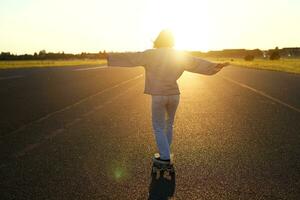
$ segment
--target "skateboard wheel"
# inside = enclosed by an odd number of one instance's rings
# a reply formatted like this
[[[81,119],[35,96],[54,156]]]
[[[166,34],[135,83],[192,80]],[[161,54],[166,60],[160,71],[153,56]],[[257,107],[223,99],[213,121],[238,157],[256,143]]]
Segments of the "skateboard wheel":
[[[160,176],[160,171],[158,170],[156,174],[156,180],[158,180]]]
[[[163,175],[164,178],[168,180],[171,180],[172,178],[169,171],[165,171]]]

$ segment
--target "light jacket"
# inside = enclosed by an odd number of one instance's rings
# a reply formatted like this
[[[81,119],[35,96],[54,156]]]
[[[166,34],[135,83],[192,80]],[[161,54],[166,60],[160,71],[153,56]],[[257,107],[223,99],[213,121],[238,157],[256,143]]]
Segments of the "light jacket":
[[[127,53],[112,53],[108,54],[108,66],[128,67],[141,66],[145,67],[145,88],[144,93],[152,95],[175,95],[180,93],[178,86],[177,81],[185,70],[191,72],[208,75],[213,75],[219,71],[214,69],[218,64],[214,63],[201,59],[197,57],[191,56],[183,52],[170,48],[160,48],[156,49],[150,49],[143,52]]]

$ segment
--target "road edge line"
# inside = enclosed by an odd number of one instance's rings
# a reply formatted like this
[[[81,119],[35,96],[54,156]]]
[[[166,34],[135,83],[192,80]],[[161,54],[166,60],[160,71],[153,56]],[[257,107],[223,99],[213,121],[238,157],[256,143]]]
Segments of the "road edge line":
[[[221,75],[219,76],[223,78],[223,79],[238,85],[242,87],[250,90],[255,93],[260,95],[281,105],[290,109],[299,113],[300,113],[300,109],[296,107],[284,102],[281,100],[271,96],[267,94],[266,93],[256,89],[247,85],[234,80],[225,76]]]

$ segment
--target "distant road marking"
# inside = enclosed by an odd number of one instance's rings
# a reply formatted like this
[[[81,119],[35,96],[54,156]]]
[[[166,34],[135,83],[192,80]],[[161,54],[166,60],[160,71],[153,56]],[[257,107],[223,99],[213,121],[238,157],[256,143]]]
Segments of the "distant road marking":
[[[109,68],[106,66],[102,66],[98,67],[92,67],[86,68],[88,67],[84,68],[76,69],[73,71],[80,71],[93,70],[98,69]]]
[[[1,77],[0,76],[0,80],[6,80],[13,79],[22,78],[25,76],[23,75],[17,75],[15,76]]]
[[[295,111],[299,113],[300,113],[300,109],[296,107],[282,101],[265,93],[261,91],[251,87],[247,85],[236,81],[227,77],[223,76],[220,76],[224,79],[228,81],[236,84],[240,86],[250,90],[258,94],[275,102],[290,109]]]
[[[47,119],[56,114],[61,113],[74,107],[88,100],[104,93],[118,87],[127,83],[131,81],[136,80],[142,77],[144,75],[142,74],[133,78],[120,82],[120,83],[102,90],[94,94],[82,99],[77,102],[67,106],[61,109],[48,114],[36,120],[24,125],[21,127],[9,133],[8,135],[11,135],[19,132],[32,125],[36,123],[39,123]]]
[[[53,138],[59,134],[63,133],[65,130],[66,129],[72,126],[81,121],[86,117],[105,107],[107,105],[112,103],[116,100],[122,96],[126,94],[131,90],[136,87],[137,87],[138,84],[135,84],[124,91],[115,96],[99,105],[95,107],[91,110],[86,113],[81,115],[82,117],[77,118],[70,122],[66,124],[64,128],[59,128],[55,130],[44,136],[44,138],[40,141],[36,143],[27,145],[24,149],[18,152],[14,155],[15,158],[19,158],[24,156],[25,155],[41,146],[44,142]],[[0,165],[0,168],[7,166],[4,164],[2,165]]]

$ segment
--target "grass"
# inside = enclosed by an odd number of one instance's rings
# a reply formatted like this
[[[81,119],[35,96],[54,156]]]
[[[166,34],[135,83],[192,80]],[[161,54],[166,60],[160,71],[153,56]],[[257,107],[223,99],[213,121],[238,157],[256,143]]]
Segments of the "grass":
[[[281,71],[300,74],[300,59],[282,59],[273,61],[264,59],[256,59],[253,61],[246,61],[242,59],[236,58],[233,59],[229,58],[206,58],[206,59],[215,61],[220,62],[229,62],[233,65],[250,68],[270,70]],[[54,60],[32,61],[0,61],[0,69],[19,68],[47,67],[52,67],[83,66],[88,66],[95,65],[106,64],[106,60],[80,59],[82,60]]]
[[[106,64],[106,60],[100,60],[102,59],[97,60],[93,59],[80,59],[78,60],[41,60],[21,61],[0,61],[0,70],[3,69],[22,68],[27,68],[46,67],[59,67],[78,66],[88,66],[95,65]]]
[[[233,58],[235,59],[225,58],[217,58],[219,59],[213,58],[207,58],[207,59],[216,61],[221,62],[229,62],[233,65],[243,67],[258,69],[270,70],[287,72],[300,74],[300,59],[286,59],[274,60],[260,59],[256,59],[252,61],[246,61],[243,59],[239,59]]]

